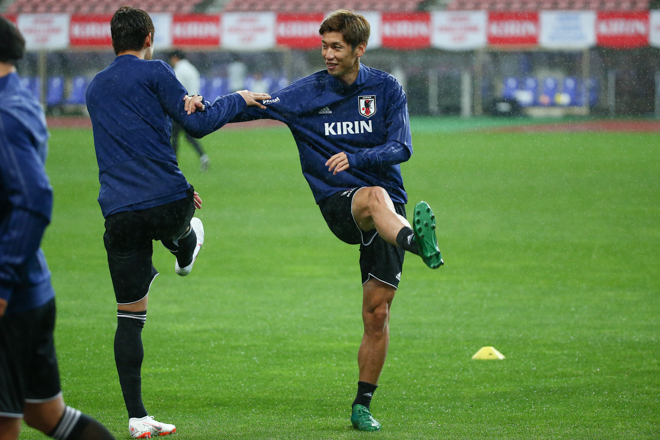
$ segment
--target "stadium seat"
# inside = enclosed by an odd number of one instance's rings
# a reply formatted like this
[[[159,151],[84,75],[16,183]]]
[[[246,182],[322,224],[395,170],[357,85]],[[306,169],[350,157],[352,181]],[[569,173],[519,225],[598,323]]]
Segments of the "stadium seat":
[[[208,88],[209,83],[208,79],[204,76],[200,76],[200,95],[202,95],[208,101],[210,97],[208,92],[210,91]]]
[[[85,105],[86,102],[85,98],[85,94],[88,83],[87,77],[82,76],[77,76],[72,79],[72,85],[70,93],[66,101],[66,104],[73,105]]]
[[[289,82],[286,76],[280,76],[274,83],[275,87],[274,91],[280,90],[288,86]]]
[[[46,103],[48,107],[56,106],[62,103],[64,96],[64,89],[65,81],[63,76],[59,76],[48,77],[47,90]]]
[[[40,99],[41,95],[41,79],[38,77],[33,77],[27,76],[20,78],[24,86],[32,92],[37,99]]]
[[[539,104],[543,106],[551,106],[556,104],[555,96],[557,92],[557,87],[558,83],[556,79],[551,77],[547,77],[543,79],[542,86],[542,90],[541,94],[539,98]]]
[[[208,95],[205,99],[212,102],[219,96],[225,96],[228,92],[228,85],[226,80],[222,77],[217,76],[210,79],[210,83],[207,87]]]
[[[538,92],[538,80],[534,77],[525,77],[523,81],[523,86],[521,90],[516,93],[516,97],[520,103],[522,107],[533,106],[538,105],[538,100],[537,96]]]
[[[502,93],[502,97],[508,99],[515,99],[515,94],[518,89],[519,82],[517,78],[513,77],[506,77],[503,81]]]
[[[562,92],[561,94],[564,99],[560,104],[570,106],[582,106],[584,101],[582,92],[581,83],[576,77],[569,76],[564,78],[562,82]]]

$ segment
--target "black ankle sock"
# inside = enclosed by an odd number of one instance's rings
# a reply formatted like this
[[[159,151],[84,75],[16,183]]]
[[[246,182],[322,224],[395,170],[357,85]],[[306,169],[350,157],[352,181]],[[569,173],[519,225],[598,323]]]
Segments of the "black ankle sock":
[[[373,397],[373,394],[378,386],[370,384],[366,382],[358,381],[358,389],[356,398],[353,403],[352,406],[359,404],[364,406],[369,409],[370,407],[370,403]]]
[[[118,323],[114,343],[115,360],[125,404],[130,418],[141,418],[148,414],[142,403],[141,392],[141,367],[144,356],[141,334],[146,318],[146,312],[134,312],[118,311]]]
[[[396,241],[397,245],[407,251],[414,253],[414,254],[419,255],[419,250],[414,238],[414,231],[410,228],[405,226],[397,233]]]
[[[114,437],[110,434],[106,428],[97,421],[75,409],[67,406],[63,415],[56,426],[54,430],[47,435],[57,440],[114,440]]]

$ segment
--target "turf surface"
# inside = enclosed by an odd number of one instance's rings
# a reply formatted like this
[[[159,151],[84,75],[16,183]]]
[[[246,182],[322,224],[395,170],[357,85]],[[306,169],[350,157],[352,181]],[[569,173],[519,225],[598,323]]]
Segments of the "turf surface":
[[[660,173],[660,137],[656,134],[579,133],[480,133],[429,128],[429,121],[413,122],[414,156],[402,168],[411,203],[425,199],[438,217],[440,244],[446,265],[432,272],[416,257],[408,255],[400,288],[393,306],[390,353],[371,409],[384,428],[377,434],[357,433],[350,428],[350,408],[357,382],[356,352],[362,335],[358,249],[340,243],[327,229],[300,172],[296,148],[287,129],[223,130],[202,140],[212,159],[210,172],[201,174],[191,148],[182,144],[181,168],[205,201],[199,215],[206,227],[206,243],[192,274],[181,279],[173,273],[174,260],[160,244],[156,244],[154,262],[161,273],[153,285],[144,339],[146,356],[143,368],[145,406],[157,419],[177,424],[179,439],[345,439],[369,436],[392,439],[531,439],[658,438],[660,405],[660,274]],[[119,438],[128,438],[127,423],[112,353],[116,317],[114,300],[102,241],[103,221],[96,201],[98,182],[90,130],[52,129],[48,170],[56,193],[54,217],[44,243],[58,297],[57,345],[66,403],[99,419]],[[494,346],[507,357],[502,361],[475,361],[470,358],[482,346]],[[21,439],[45,438],[25,427]]]

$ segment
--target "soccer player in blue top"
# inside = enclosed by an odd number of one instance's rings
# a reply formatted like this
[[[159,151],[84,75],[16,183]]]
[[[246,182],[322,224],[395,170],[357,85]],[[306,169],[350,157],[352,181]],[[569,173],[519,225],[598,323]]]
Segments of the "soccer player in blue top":
[[[98,200],[105,220],[104,243],[107,251],[109,267],[118,306],[114,351],[116,364],[129,419],[129,432],[134,439],[175,433],[175,425],[155,421],[144,408],[141,393],[141,367],[144,355],[141,333],[146,320],[148,297],[152,281],[158,273],[152,264],[153,240],[160,240],[165,247],[176,256],[175,271],[182,276],[188,275],[204,241],[204,231],[201,221],[193,216],[195,208],[201,208],[201,200],[178,167],[174,151],[170,143],[172,119],[193,136],[200,137],[218,129],[247,106],[265,107],[257,100],[268,99],[270,95],[243,91],[225,96],[208,105],[206,111],[190,114],[184,109],[187,92],[177,79],[171,67],[162,61],[152,61],[154,26],[148,14],[140,9],[125,6],[117,10],[111,20],[112,45],[117,56],[109,66],[94,77],[86,91],[86,100],[93,127],[94,142],[99,169],[100,191]]]
[[[18,440],[22,418],[30,426],[55,439],[110,440],[115,439],[100,423],[77,410],[65,405],[62,395],[53,335],[56,314],[55,297],[47,264],[40,245],[45,230],[51,219],[53,194],[44,166],[48,145],[48,133],[43,109],[32,93],[23,86],[15,68],[15,62],[24,56],[25,41],[14,25],[0,16],[0,139],[0,440]]]
[[[247,108],[233,122],[267,118],[278,120],[288,125],[297,144],[303,172],[330,230],[345,243],[360,245],[360,264],[362,276],[364,334],[358,354],[359,373],[358,392],[352,407],[352,423],[358,430],[373,431],[380,429],[380,424],[370,415],[370,403],[385,361],[389,340],[388,325],[391,305],[400,280],[405,250],[420,255],[429,268],[437,268],[443,264],[435,233],[435,218],[428,204],[421,202],[416,204],[412,228],[406,219],[405,208],[407,195],[404,189],[399,164],[408,160],[413,152],[406,97],[400,85],[392,75],[360,64],[360,58],[365,52],[370,33],[370,25],[363,16],[346,10],[339,10],[330,14],[322,23],[319,32],[322,37],[322,53],[327,69],[308,76],[273,94],[272,99],[265,101],[266,109]],[[185,106],[202,109],[204,104],[194,104],[192,99]]]

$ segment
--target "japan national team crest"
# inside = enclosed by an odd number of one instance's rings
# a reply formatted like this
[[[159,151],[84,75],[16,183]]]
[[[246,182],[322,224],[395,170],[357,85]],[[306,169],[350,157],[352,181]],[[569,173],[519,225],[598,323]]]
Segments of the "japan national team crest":
[[[359,96],[359,113],[363,116],[368,118],[372,116],[376,113],[376,95],[370,95],[368,96]]]

